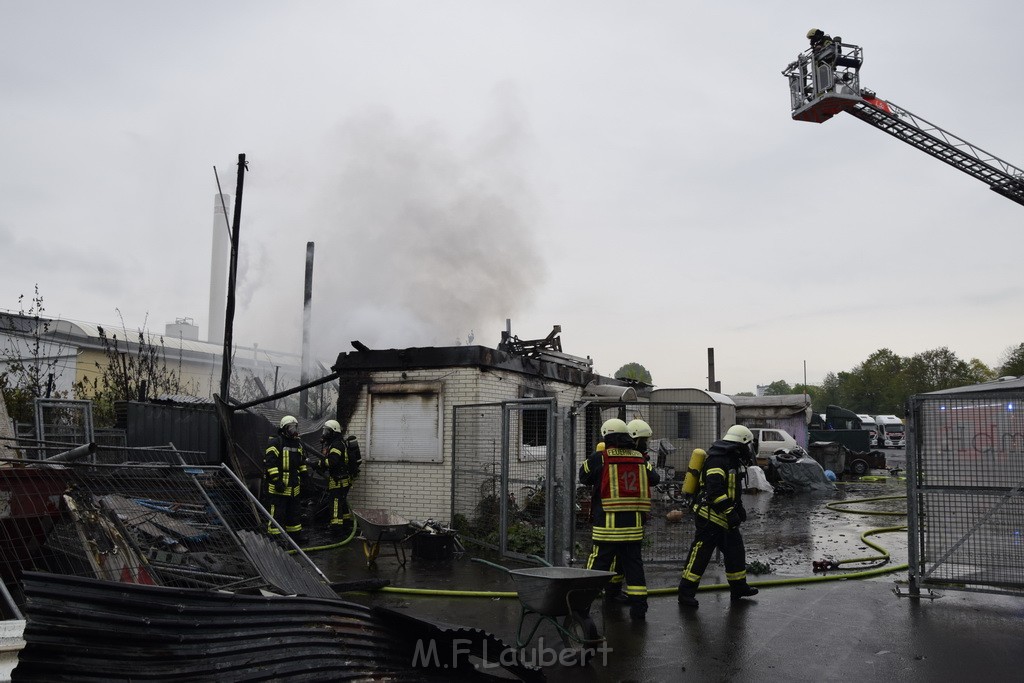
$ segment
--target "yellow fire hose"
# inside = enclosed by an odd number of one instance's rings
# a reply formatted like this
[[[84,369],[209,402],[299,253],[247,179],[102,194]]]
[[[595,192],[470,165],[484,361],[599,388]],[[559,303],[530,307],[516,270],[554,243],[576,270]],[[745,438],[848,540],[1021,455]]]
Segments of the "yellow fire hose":
[[[784,586],[868,578],[906,570],[910,565],[904,564],[851,571],[840,574],[827,574],[781,579],[770,579],[748,582],[751,586],[760,588],[778,586]],[[449,597],[472,597],[496,599],[516,598],[518,594],[514,591],[492,591],[414,588],[388,586],[381,588],[379,592],[416,596]],[[864,544],[880,553],[872,556],[843,559],[831,562],[830,569],[836,569],[838,565],[859,562],[888,562],[890,555],[884,548],[868,539],[872,535],[897,532],[906,532],[907,526],[895,526],[867,530],[861,534],[860,539]],[[826,505],[827,509],[854,514],[904,516],[907,512],[863,509],[846,509],[845,506],[875,501],[905,499],[903,494],[833,502]],[[648,596],[678,594],[678,587],[649,589]],[[704,584],[697,590],[704,591],[729,590],[729,584]]]

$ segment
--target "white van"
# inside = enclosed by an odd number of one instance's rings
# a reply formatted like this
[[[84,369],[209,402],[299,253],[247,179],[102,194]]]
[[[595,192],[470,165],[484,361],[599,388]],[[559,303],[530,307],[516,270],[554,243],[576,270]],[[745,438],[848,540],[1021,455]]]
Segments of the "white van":
[[[906,443],[905,438],[905,428],[902,420],[894,415],[876,415],[875,419],[878,431],[878,446],[881,448],[905,448]]]
[[[869,448],[874,448],[878,447],[878,430],[876,421],[873,416],[865,414],[858,414],[858,417],[861,421],[862,429],[869,431]]]

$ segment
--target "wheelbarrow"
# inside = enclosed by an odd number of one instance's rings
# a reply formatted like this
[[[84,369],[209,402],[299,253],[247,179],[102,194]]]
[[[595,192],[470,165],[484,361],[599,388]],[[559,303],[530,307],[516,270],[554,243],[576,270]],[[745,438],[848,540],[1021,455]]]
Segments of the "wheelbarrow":
[[[548,566],[510,570],[502,566],[473,557],[475,561],[506,571],[511,577],[516,585],[521,608],[516,637],[517,648],[524,648],[533,638],[542,622],[546,621],[554,626],[566,647],[582,646],[586,647],[597,646],[605,641],[589,614],[591,604],[613,576],[615,572],[566,567]],[[524,639],[523,634],[524,628],[532,619],[533,625]]]
[[[360,535],[356,537],[362,541],[364,554],[367,560],[367,566],[372,565],[379,556],[382,543],[390,543],[394,551],[394,557],[399,560],[399,566],[405,566],[406,558],[404,548],[400,545],[418,531],[411,528],[409,520],[385,509],[373,508],[371,509],[353,509],[352,512],[357,521]]]

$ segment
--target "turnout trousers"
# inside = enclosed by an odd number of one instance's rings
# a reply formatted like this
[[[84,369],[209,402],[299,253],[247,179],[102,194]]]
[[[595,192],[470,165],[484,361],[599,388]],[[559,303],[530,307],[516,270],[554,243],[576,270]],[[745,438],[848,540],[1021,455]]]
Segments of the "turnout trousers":
[[[724,561],[726,576],[733,593],[746,587],[746,573],[745,550],[742,536],[738,528],[726,529],[717,524],[698,517],[696,521],[695,537],[683,568],[679,590],[681,595],[693,597],[713,553],[717,549],[721,551]]]
[[[351,486],[344,485],[337,488],[329,489],[328,494],[329,498],[330,518],[329,524],[332,529],[341,527],[347,524],[351,524],[353,519],[347,499]]]
[[[647,589],[643,562],[641,554],[642,543],[638,541],[632,542],[618,542],[594,541],[592,551],[588,559],[586,569],[612,571],[622,575],[623,579],[616,576],[608,586],[614,592],[617,578],[624,586],[625,595],[632,601],[645,604],[647,600]]]
[[[266,506],[274,520],[283,527],[290,534],[302,531],[301,506],[301,498],[297,496],[291,496],[272,494],[266,494]],[[279,535],[279,530],[274,524],[268,523],[268,535]]]

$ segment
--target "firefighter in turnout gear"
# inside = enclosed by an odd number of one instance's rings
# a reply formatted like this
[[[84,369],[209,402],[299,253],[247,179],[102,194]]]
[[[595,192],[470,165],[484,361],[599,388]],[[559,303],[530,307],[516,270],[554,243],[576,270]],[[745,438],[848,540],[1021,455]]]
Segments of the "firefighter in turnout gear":
[[[354,437],[343,438],[340,422],[333,420],[329,420],[324,423],[321,439],[321,456],[318,462],[318,469],[323,472],[327,479],[327,490],[330,515],[329,527],[332,532],[345,535],[352,530],[353,518],[347,499],[352,485],[359,473],[361,459],[358,445]]]
[[[697,608],[696,592],[703,573],[715,549],[722,551],[732,602],[758,594],[758,590],[749,586],[746,580],[745,550],[739,527],[746,517],[741,498],[745,465],[753,460],[754,439],[752,432],[741,424],[730,427],[723,439],[714,442],[708,450],[700,475],[699,488],[693,507],[695,526],[695,536],[683,569],[679,586],[678,601],[681,606]]]
[[[298,422],[295,417],[288,415],[281,419],[276,435],[271,437],[264,456],[264,493],[266,497],[266,505],[271,515],[298,543],[301,539],[302,531],[301,486],[307,471],[307,467],[301,442],[298,437]],[[278,527],[268,522],[268,533],[275,536],[280,534]]]
[[[641,453],[637,451],[623,419],[611,419],[604,423],[601,430],[606,448],[591,454],[579,469],[579,482],[593,487],[592,507],[592,550],[587,563],[587,569],[621,572],[624,577],[625,602],[630,605],[630,616],[634,619],[645,619],[647,608],[647,590],[641,548],[644,535],[643,526],[650,511],[650,485],[659,483],[659,477]],[[614,585],[610,585],[609,590],[615,591]]]

